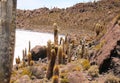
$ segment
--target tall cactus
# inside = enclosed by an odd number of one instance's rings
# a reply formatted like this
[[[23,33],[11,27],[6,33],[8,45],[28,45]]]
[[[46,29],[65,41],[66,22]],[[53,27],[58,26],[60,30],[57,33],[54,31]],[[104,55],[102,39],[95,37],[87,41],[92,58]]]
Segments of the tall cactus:
[[[13,63],[14,53],[14,49],[15,35],[15,31],[16,25],[15,25],[16,9],[16,4],[17,0],[0,0],[0,83],[9,83],[12,69]]]
[[[56,23],[53,24],[54,28],[54,44],[57,45],[58,45],[58,28]]]
[[[29,40],[29,45],[28,52],[32,51],[31,50],[31,42]]]
[[[64,47],[60,46],[59,45],[57,55],[58,59],[57,57],[58,63],[58,64],[62,64],[63,58],[63,48]]]
[[[51,52],[51,59],[48,65],[48,68],[46,77],[49,79],[53,76],[53,69],[55,64],[56,58],[56,53],[54,49],[52,49]]]
[[[52,48],[51,41],[50,39],[47,43],[47,54],[48,62],[50,60],[51,56],[51,50]]]

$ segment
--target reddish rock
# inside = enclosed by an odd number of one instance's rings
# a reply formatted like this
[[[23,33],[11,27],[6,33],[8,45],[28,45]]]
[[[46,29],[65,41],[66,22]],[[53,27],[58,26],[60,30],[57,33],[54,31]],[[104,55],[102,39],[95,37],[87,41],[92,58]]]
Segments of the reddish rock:
[[[32,82],[29,76],[27,75],[22,76],[19,80],[18,78],[15,82],[16,83],[32,83]]]
[[[31,51],[32,56],[32,60],[38,61],[40,57],[42,59],[46,58],[47,54],[47,48],[44,46],[40,46],[38,45],[34,47]]]
[[[110,24],[110,27],[105,35],[101,38],[100,42],[105,41],[105,42],[103,46],[100,50],[100,51],[96,53],[98,54],[96,54],[94,59],[97,64],[99,65],[100,73],[103,72],[105,72],[109,70],[109,69],[113,69],[114,71],[114,65],[115,67],[114,63],[116,63],[116,60],[111,59],[113,58],[117,58],[120,62],[120,57],[119,53],[120,47],[119,49],[120,45],[120,26],[118,24],[112,23],[114,24]],[[116,72],[120,72],[119,70]],[[120,67],[120,65],[117,66]]]
[[[69,83],[90,83],[88,81],[83,74],[83,73],[76,71],[75,72],[69,73],[68,77]]]

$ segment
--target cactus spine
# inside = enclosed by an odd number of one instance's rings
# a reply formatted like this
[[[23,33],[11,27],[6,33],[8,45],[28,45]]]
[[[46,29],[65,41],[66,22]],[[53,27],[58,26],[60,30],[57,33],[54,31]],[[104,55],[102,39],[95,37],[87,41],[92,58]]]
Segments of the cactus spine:
[[[15,33],[16,23],[15,25],[16,9],[16,4],[17,0],[0,0],[0,83],[8,83],[10,82],[10,78],[13,64],[14,52]]]
[[[48,65],[48,68],[46,77],[49,79],[53,76],[53,70],[55,63],[56,57],[56,53],[54,49],[52,49],[51,52],[51,59]]]
[[[55,23],[53,24],[54,28],[54,44],[57,45],[58,45],[58,31],[57,24]]]

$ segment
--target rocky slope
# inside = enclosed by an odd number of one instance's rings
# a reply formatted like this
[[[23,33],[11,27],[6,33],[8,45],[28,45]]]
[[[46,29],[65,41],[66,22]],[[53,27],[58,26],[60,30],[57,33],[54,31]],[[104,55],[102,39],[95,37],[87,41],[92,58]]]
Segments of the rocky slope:
[[[83,30],[86,30],[87,34],[89,31],[93,31],[93,30],[97,22],[105,27],[106,27],[109,22],[119,13],[120,13],[120,1],[118,0],[100,0],[102,1],[95,2],[83,3],[79,3],[71,7],[64,9],[55,8],[51,9],[45,8],[41,8],[33,10],[17,10],[17,19],[16,24],[17,22],[17,28],[27,29],[39,31],[47,31],[51,32],[53,23],[56,22],[59,26],[60,32],[64,33],[68,32],[66,33],[76,32],[76,30],[79,34],[83,28]]]

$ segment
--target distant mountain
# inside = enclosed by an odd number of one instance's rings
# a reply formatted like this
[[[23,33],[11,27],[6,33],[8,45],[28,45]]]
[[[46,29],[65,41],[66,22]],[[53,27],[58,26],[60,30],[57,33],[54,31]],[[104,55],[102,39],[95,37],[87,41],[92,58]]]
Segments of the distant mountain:
[[[95,2],[91,3],[93,2],[83,3],[79,3],[71,7],[64,9],[55,8],[51,9],[45,8],[41,8],[33,10],[17,10],[17,19],[16,24],[17,22],[17,28],[21,28],[33,30],[44,31],[51,31],[53,23],[56,22],[58,25],[60,29],[63,33],[66,33],[67,30],[68,34],[70,32],[80,32],[82,30],[93,31],[94,28],[97,23],[101,24],[102,26],[106,27],[109,22],[117,15],[120,14],[120,0],[100,0],[102,1]]]

